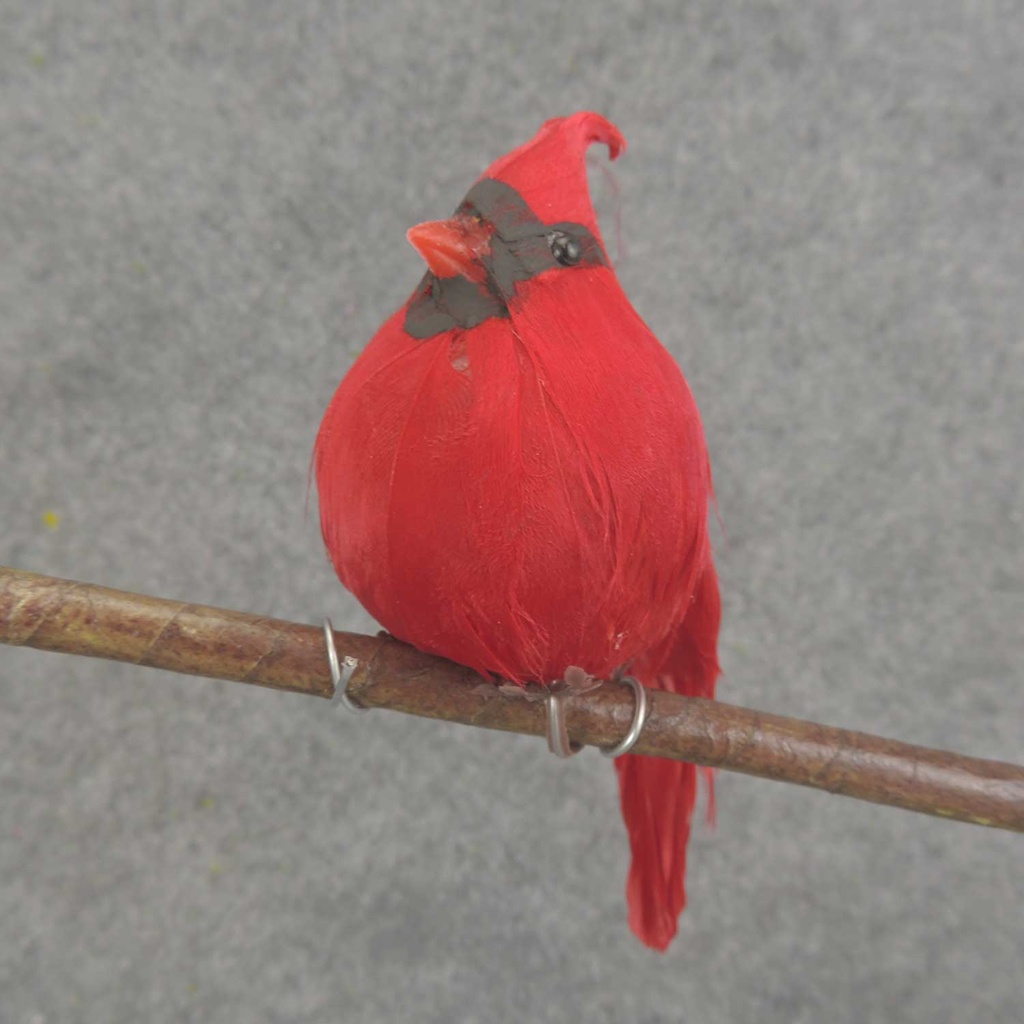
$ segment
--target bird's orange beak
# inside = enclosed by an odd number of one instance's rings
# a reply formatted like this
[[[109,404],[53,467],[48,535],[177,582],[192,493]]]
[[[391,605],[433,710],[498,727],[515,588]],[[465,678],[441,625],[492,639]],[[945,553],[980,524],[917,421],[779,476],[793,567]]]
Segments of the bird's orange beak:
[[[493,228],[471,217],[455,217],[448,220],[424,222],[408,230],[407,238],[425,260],[431,272],[440,278],[463,276],[474,281],[482,281],[486,272],[479,259],[490,250],[489,241]]]

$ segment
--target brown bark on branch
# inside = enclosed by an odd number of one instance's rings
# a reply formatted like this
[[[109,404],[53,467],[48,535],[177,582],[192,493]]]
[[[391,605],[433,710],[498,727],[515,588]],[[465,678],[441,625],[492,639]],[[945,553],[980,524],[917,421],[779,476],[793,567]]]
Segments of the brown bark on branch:
[[[635,751],[807,786],[860,799],[982,825],[1024,832],[1024,767],[960,755],[705,700],[650,689],[651,714]],[[151,597],[0,567],[0,643],[111,659],[183,673],[225,679],[330,698],[333,694],[322,628]],[[339,657],[359,662],[347,688],[354,703],[510,732],[545,735],[545,704],[506,696],[468,669],[425,654],[389,638],[335,633]],[[569,738],[580,744],[606,747],[617,743],[630,727],[634,699],[628,686],[609,684],[570,698],[567,708]]]

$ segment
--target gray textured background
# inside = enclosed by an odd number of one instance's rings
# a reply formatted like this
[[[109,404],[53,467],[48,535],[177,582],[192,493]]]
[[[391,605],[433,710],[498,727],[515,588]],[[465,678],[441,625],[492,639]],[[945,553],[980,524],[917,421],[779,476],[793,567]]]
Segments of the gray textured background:
[[[362,630],[373,625],[335,581],[304,505],[308,459],[321,412],[352,358],[422,273],[404,229],[452,210],[481,169],[554,115],[592,107],[619,123],[631,146],[618,168],[623,237],[606,234],[633,302],[682,363],[705,416],[727,539],[718,546],[726,610],[721,695],[731,701],[997,758],[1024,758],[1022,487],[1024,439],[1024,10],[1015,2],[661,2],[380,4],[222,0],[152,3],[0,0],[0,562],[123,588]],[[623,922],[626,851],[611,768],[594,755],[559,764],[537,741],[378,714],[355,719],[314,700],[5,647],[0,652],[0,1022],[497,1021],[1017,1022],[1023,1018],[1024,850],[1022,839],[736,776],[720,777],[720,827],[697,829],[681,937],[664,959],[639,947]]]

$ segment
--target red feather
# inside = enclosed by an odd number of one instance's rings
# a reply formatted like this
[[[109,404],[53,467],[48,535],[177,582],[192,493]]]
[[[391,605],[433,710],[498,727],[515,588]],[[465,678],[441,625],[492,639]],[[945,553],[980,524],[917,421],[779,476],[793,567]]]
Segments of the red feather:
[[[646,684],[709,697],[714,694],[719,603],[707,529],[710,470],[699,413],[680,370],[631,306],[608,262],[590,203],[583,154],[592,141],[607,143],[613,158],[625,147],[619,131],[598,114],[583,113],[547,122],[536,138],[490,166],[452,219],[409,232],[432,269],[406,304],[385,323],[339,386],[320,427],[314,458],[324,540],[341,580],[391,633],[417,647],[516,682],[557,680],[571,664],[602,678],[628,665]],[[663,950],[671,940],[682,905],[686,845],[696,790],[696,768],[628,755],[617,762],[633,857],[628,887],[631,926],[644,942]]]

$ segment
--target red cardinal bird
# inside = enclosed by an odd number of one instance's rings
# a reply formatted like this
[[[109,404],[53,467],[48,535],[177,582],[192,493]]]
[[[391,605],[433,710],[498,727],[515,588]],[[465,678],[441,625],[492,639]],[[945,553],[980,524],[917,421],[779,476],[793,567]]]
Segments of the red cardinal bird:
[[[418,225],[407,233],[429,269],[409,300],[383,325],[336,390],[318,433],[315,461],[323,538],[341,581],[391,634],[421,649],[515,682],[550,682],[575,665],[602,679],[625,667],[647,685],[705,698],[714,696],[720,604],[707,527],[711,474],[699,412],[681,371],[627,300],[601,241],[587,187],[584,153],[593,141],[606,144],[613,159],[626,147],[618,128],[593,112],[548,121],[534,139],[495,162],[475,184],[451,219]],[[630,927],[644,943],[663,951],[675,935],[684,897],[686,848],[698,783],[694,765],[626,754],[615,761],[633,857],[627,887]]]

